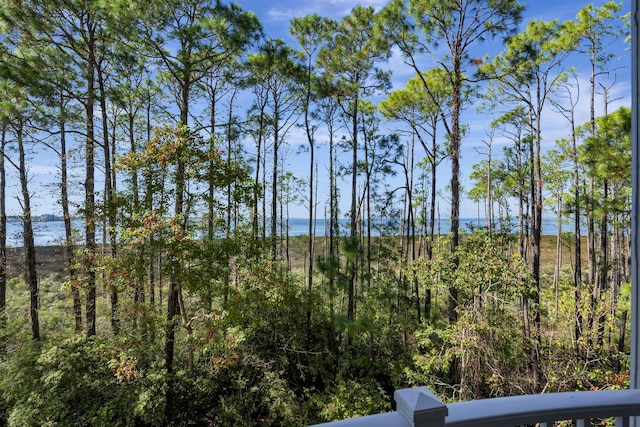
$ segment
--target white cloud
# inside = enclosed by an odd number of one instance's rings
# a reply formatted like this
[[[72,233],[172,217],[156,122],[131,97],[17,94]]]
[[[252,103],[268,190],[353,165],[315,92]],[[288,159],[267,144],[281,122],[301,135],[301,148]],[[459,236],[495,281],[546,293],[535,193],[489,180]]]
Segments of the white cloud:
[[[322,2],[305,0],[293,7],[288,6],[289,2],[285,5],[276,5],[269,8],[267,15],[270,20],[277,22],[289,22],[292,18],[305,16],[313,14],[318,14],[322,16],[339,19],[349,14],[353,8],[359,5],[367,7],[372,6],[377,10],[383,7],[387,4],[387,0],[333,0],[326,2]]]
[[[294,9],[290,8],[281,8],[271,7],[268,12],[268,16],[271,20],[279,22],[289,22],[293,18],[299,16],[304,16],[310,14],[298,8]]]
[[[377,8],[380,8],[384,6],[388,3],[388,0],[330,0],[328,3],[334,6],[342,8],[347,8],[351,9],[356,6],[359,5],[367,7],[368,6],[373,6]]]

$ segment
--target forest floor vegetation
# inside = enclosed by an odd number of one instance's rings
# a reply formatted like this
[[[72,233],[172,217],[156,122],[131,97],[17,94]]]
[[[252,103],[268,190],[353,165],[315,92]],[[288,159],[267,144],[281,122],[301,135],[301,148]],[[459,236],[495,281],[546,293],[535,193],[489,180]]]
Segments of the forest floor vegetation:
[[[493,241],[483,233],[473,233],[462,238],[457,269],[451,269],[445,250],[436,253],[428,265],[417,263],[411,267],[417,281],[431,291],[430,313],[417,322],[410,287],[411,279],[397,281],[397,276],[382,273],[385,267],[380,263],[369,284],[359,290],[356,321],[347,320],[343,283],[332,294],[325,276],[316,281],[317,290],[309,294],[305,289],[305,237],[291,238],[289,262],[258,259],[236,267],[236,282],[227,294],[213,294],[213,302],[204,303],[197,289],[184,294],[190,317],[177,329],[175,364],[171,373],[164,367],[162,343],[168,323],[162,314],[167,294],[166,286],[158,287],[154,303],[120,300],[120,330],[118,334],[110,333],[109,270],[100,271],[104,285],[98,291],[98,335],[89,337],[74,330],[71,302],[61,247],[37,247],[43,339],[29,340],[28,289],[20,277],[21,249],[8,251],[8,323],[3,331],[0,367],[0,425],[108,425],[304,425],[391,410],[394,389],[422,385],[432,388],[446,401],[532,393],[531,372],[532,339],[526,336],[527,319],[520,301],[530,293],[527,267],[518,256],[504,256],[511,241]],[[572,287],[567,280],[561,281],[556,292],[552,285],[555,240],[545,237],[541,251],[545,284],[541,292],[542,334],[541,358],[545,392],[628,387],[629,352],[616,346],[620,322],[615,316],[606,317],[606,338],[600,343],[595,332],[583,341],[584,353],[578,357],[571,329],[574,312]],[[449,323],[446,317],[446,288],[453,282],[461,294],[457,322]],[[566,255],[562,270],[565,277],[571,273],[570,256]],[[322,257],[322,238],[317,238],[318,257]],[[126,284],[120,289],[121,297],[131,291]],[[392,238],[385,243],[388,248],[398,247]]]

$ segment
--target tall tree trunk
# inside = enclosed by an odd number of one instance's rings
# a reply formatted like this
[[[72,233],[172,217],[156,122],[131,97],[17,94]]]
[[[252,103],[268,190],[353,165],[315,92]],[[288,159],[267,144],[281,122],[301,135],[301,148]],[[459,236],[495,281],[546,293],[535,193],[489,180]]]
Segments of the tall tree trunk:
[[[409,219],[411,246],[411,261],[415,262],[418,258],[416,243],[417,243],[416,228],[413,201],[413,184],[414,178],[413,174],[414,166],[414,148],[412,143],[411,151],[410,170],[408,182],[408,197]],[[413,280],[413,284],[416,301],[416,319],[418,324],[422,323],[422,318],[420,294],[420,286],[418,278],[414,275]]]
[[[215,203],[214,197],[215,195],[215,172],[216,164],[215,160],[211,159],[208,166],[208,189],[207,212],[207,238],[212,242],[214,238],[214,225]],[[209,146],[209,152],[212,153],[216,150],[216,137],[215,133],[216,129],[217,90],[214,85],[210,85],[209,88],[210,101]],[[208,291],[206,297],[207,299],[206,304],[209,308],[211,304],[210,298],[210,294]]]
[[[533,331],[533,345],[534,345],[532,358],[533,372],[533,386],[534,392],[538,392],[540,388],[540,358],[541,336],[540,297],[540,279],[541,240],[543,200],[542,193],[542,174],[541,151],[541,110],[537,110],[536,115],[535,144],[533,162],[535,187],[533,203],[532,246],[532,276],[535,283],[535,294],[533,300],[534,306]],[[539,88],[537,97],[538,101],[536,105],[541,106],[541,96]]]
[[[262,229],[261,231],[262,241],[266,246],[267,220],[267,161],[266,163],[267,155],[267,145],[265,141],[263,141],[262,162],[262,174],[261,181],[262,195],[261,199],[262,219]]]
[[[96,276],[95,267],[96,247],[95,176],[95,139],[94,116],[94,101],[96,96],[94,83],[95,79],[95,56],[93,50],[89,51],[90,58],[88,62],[87,85],[87,96],[85,104],[86,120],[85,170],[85,192],[84,211],[85,233],[85,255],[83,260],[86,278],[86,320],[87,336],[96,335]],[[92,50],[95,45],[95,40],[90,40],[88,44]],[[93,31],[89,35],[94,36]]]
[[[437,136],[436,129],[438,120],[437,117],[433,119],[432,127],[433,131],[431,137],[431,155],[429,160],[431,168],[430,175],[431,176],[430,191],[429,222],[429,236],[427,240],[426,251],[428,260],[432,260],[433,256],[433,248],[435,241],[436,204],[437,196],[437,150]],[[428,287],[425,291],[425,296],[424,317],[428,322],[431,318],[432,296],[432,290]]]
[[[407,257],[411,259],[407,260],[415,263],[418,253],[416,234],[415,219],[413,200],[414,172],[415,154],[415,140],[413,135],[409,146],[408,159],[408,165],[403,166],[405,177],[405,188],[407,219],[407,227],[406,227],[408,239]],[[422,321],[422,308],[420,300],[420,288],[418,278],[414,275],[412,280],[413,290],[416,300],[416,319],[419,325]],[[402,235],[406,234],[403,227],[401,230]]]
[[[134,287],[134,299],[135,313],[133,321],[134,325],[134,329],[137,329],[137,324],[140,313],[139,308],[145,301],[145,289],[144,285],[146,278],[145,272],[138,276],[140,277],[136,277]],[[130,103],[126,112],[127,135],[129,142],[129,151],[134,157],[137,153],[137,146],[135,134],[135,120],[136,114]],[[133,211],[140,214],[140,194],[138,168],[133,168],[131,172],[131,186]],[[138,255],[141,260],[145,259],[145,245],[138,249]],[[143,326],[143,336],[146,335],[146,330]],[[115,134],[112,139],[116,141]],[[115,153],[112,157],[115,158]],[[151,213],[151,210],[146,211]],[[115,150],[115,143],[113,147]]]
[[[372,169],[373,165],[369,163],[369,139],[365,130],[363,131],[364,137],[364,150],[366,178],[364,199],[365,201],[366,212],[364,216],[366,223],[366,276],[367,288],[370,288],[371,282],[371,264],[372,260],[371,229],[371,187]],[[372,164],[375,159],[371,159]],[[364,122],[363,124],[363,130],[364,128]]]
[[[307,245],[308,257],[307,292],[308,292],[307,313],[307,341],[310,342],[310,332],[312,309],[312,299],[314,268],[315,218],[314,213],[315,207],[314,190],[315,177],[314,173],[315,157],[315,149],[314,132],[309,121],[309,108],[311,93],[311,76],[309,72],[307,79],[308,82],[305,113],[305,127],[310,151],[309,182],[308,233],[308,241]]]
[[[19,158],[19,163],[18,167],[22,197],[22,211],[24,254],[24,265],[25,269],[24,276],[30,292],[30,311],[32,335],[32,340],[38,340],[40,337],[39,312],[39,299],[38,280],[36,266],[36,256],[31,211],[31,197],[28,188],[28,179],[23,137],[23,126],[20,122],[16,127],[16,137],[18,146]]]
[[[556,224],[556,251],[553,283],[555,295],[555,318],[557,319],[559,315],[559,288],[560,272],[562,264],[562,214],[563,202],[562,198],[558,194],[556,208],[557,213]]]
[[[6,296],[7,274],[6,241],[7,233],[6,198],[6,179],[5,158],[7,123],[3,120],[0,124],[0,215],[0,332],[3,332],[6,327],[7,318],[6,309]],[[4,343],[0,343],[0,354],[4,354],[5,348]]]
[[[213,242],[215,237],[215,190],[216,162],[212,157],[209,162],[207,171],[208,179],[207,222],[207,233],[206,238],[209,242]],[[213,153],[217,149],[216,144],[216,124],[217,88],[215,83],[208,85],[208,89],[210,98],[209,149],[209,153]],[[203,302],[205,309],[211,311],[213,302],[212,288],[208,286],[204,291]],[[212,268],[216,260],[211,260]]]
[[[609,181],[605,178],[603,182],[603,192],[601,201],[602,205],[600,215],[599,261],[598,266],[597,289],[597,301],[604,299],[606,294],[606,288],[609,283],[610,271],[610,261],[608,255],[609,223]],[[605,326],[607,309],[604,307],[598,307],[598,320],[597,343],[601,348],[604,342]],[[604,106],[603,112],[604,116],[608,116],[608,90],[604,88],[603,100]],[[613,307],[613,298],[610,302]],[[591,129],[595,132],[595,126]]]
[[[127,125],[129,144],[129,149],[131,153],[135,155],[137,152],[137,146],[135,134],[135,122],[136,114],[132,111],[128,111],[127,118]],[[131,174],[131,189],[133,197],[133,206],[135,211],[138,212],[140,204],[140,197],[139,180],[138,169],[134,168]]]
[[[492,174],[492,141],[490,141],[488,145],[487,172],[487,207],[486,211],[487,219],[487,232],[491,235],[493,231],[493,227],[494,217],[493,207]]]
[[[610,282],[610,307],[609,314],[611,318],[615,318],[618,310],[618,301],[621,284],[623,280],[621,266],[623,262],[622,254],[622,235],[620,218],[617,213],[614,213],[614,217],[612,219],[611,248],[610,263],[611,267]],[[617,188],[613,187],[611,200],[616,200],[617,196]],[[610,339],[614,332],[610,329]]]
[[[582,253],[581,220],[581,196],[580,191],[581,185],[577,146],[577,139],[575,129],[573,111],[571,117],[572,139],[572,153],[573,163],[574,185],[574,229],[575,238],[574,247],[575,254],[574,263],[574,316],[575,320],[574,329],[574,333],[576,345],[576,355],[579,360],[584,357],[583,334],[583,315],[581,307],[582,303]]]
[[[234,91],[230,101],[229,105],[226,129],[227,149],[227,165],[232,165],[233,139],[233,108],[236,91]],[[233,183],[229,182],[227,186],[226,226],[225,229],[225,238],[227,242],[231,242],[231,234],[234,222],[235,223],[232,210],[232,189]],[[224,267],[229,270],[229,274],[223,278],[224,284],[223,307],[227,306],[230,290],[231,279],[230,274],[229,264],[230,260],[227,256],[223,260]],[[257,225],[254,228],[254,233],[257,233]],[[256,225],[257,218],[256,216],[254,223]],[[254,197],[258,194],[254,193]]]
[[[265,230],[264,223],[260,226],[259,217],[259,199],[262,198],[263,205],[262,214],[263,222],[265,219],[264,204],[265,196],[264,191],[265,189],[264,180],[261,181],[261,169],[263,158],[264,133],[265,119],[265,104],[263,101],[260,105],[260,110],[258,116],[258,128],[256,152],[255,173],[255,179],[256,187],[253,193],[253,211],[252,220],[253,236],[255,240],[260,236],[264,242]],[[259,192],[258,183],[262,183],[262,191]],[[260,227],[262,231],[259,233]],[[262,172],[264,175],[264,170]]]
[[[623,310],[620,316],[619,336],[617,346],[618,344],[618,353],[624,353],[625,349],[626,323],[627,325],[628,312],[627,310]]]
[[[589,184],[589,194],[586,205],[587,230],[587,245],[588,267],[588,284],[589,304],[587,322],[587,343],[590,347],[593,343],[593,329],[595,321],[595,315],[597,310],[596,291],[596,238],[594,212],[594,194],[595,194],[593,178],[591,178]]]
[[[104,156],[104,172],[105,176],[104,183],[104,213],[108,227],[104,230],[108,235],[110,250],[110,256],[113,260],[117,258],[117,245],[115,232],[116,224],[116,209],[114,205],[115,172],[112,166],[112,150],[109,132],[109,125],[106,94],[104,76],[101,64],[97,64],[96,68],[99,88],[99,100],[101,111],[103,140],[102,145]],[[118,291],[116,285],[106,284],[109,290],[111,307],[111,326],[113,334],[118,335],[120,326],[118,315]]]
[[[461,140],[459,118],[460,120],[462,83],[461,58],[454,58],[454,72],[452,88],[452,95],[451,108],[452,108],[449,151],[451,163],[451,213],[450,217],[451,225],[451,236],[450,253],[454,254],[459,244],[459,219],[460,197],[460,176],[459,153]],[[458,308],[458,289],[454,286],[449,286],[449,298],[448,317],[450,323],[455,323],[458,319],[457,306]],[[452,258],[455,269],[457,268],[459,261],[456,255]]]
[[[165,360],[165,368],[170,375],[173,371],[173,367],[175,340],[175,336],[177,325],[176,316],[180,315],[180,307],[179,303],[180,293],[180,284],[175,269],[175,260],[169,260],[173,266],[170,273],[167,300],[167,324],[166,328],[164,352]],[[184,196],[186,185],[186,166],[182,153],[178,153],[176,164],[175,189],[174,216],[175,220],[180,222],[182,227],[186,225],[185,221],[182,217],[184,210]],[[182,134],[187,131],[188,122],[189,90],[190,88],[188,84],[184,84],[181,88],[180,111],[180,137],[186,136]],[[180,150],[185,150],[185,147],[181,147]],[[172,257],[177,256],[172,253]]]
[[[165,355],[165,367],[168,373],[173,373],[173,366],[176,325],[176,317],[179,313],[179,285],[177,275],[173,267],[170,274],[169,281],[169,286],[167,298],[167,326],[164,351]],[[174,208],[174,215],[177,221],[183,212],[183,200],[185,184],[185,166],[183,161],[179,160],[177,164],[176,183],[176,198]],[[175,260],[169,260],[173,265]]]
[[[149,249],[148,258],[147,262],[149,291],[149,301],[152,311],[155,311],[155,286],[156,282],[155,267],[157,256],[154,246],[154,237],[150,236],[146,244]],[[153,174],[154,176],[153,168],[147,168],[142,174],[145,191],[144,198],[144,208],[145,212],[153,212]],[[150,143],[152,136],[151,113],[152,106],[150,89],[147,87],[147,101],[145,105],[146,115],[146,144]],[[151,328],[151,335],[155,335],[155,328]]]
[[[339,261],[336,242],[339,230],[338,213],[338,193],[335,181],[335,160],[333,132],[333,128],[332,123],[328,123],[329,127],[329,189],[330,193],[329,200],[329,292],[330,318],[333,323],[335,316],[335,299],[336,279],[339,268]]]
[[[73,302],[73,309],[75,321],[75,331],[79,333],[82,329],[82,307],[79,284],[77,278],[77,271],[75,266],[74,257],[75,247],[72,230],[71,215],[69,207],[68,184],[68,171],[65,121],[64,102],[62,98],[60,101],[60,133],[61,187],[61,202],[65,232],[65,260],[71,285],[71,290]]]
[[[358,240],[357,217],[358,213],[357,196],[357,180],[358,158],[358,104],[359,100],[357,95],[353,102],[353,110],[351,111],[352,127],[352,171],[351,194],[350,219],[350,250],[355,252],[359,244]],[[347,313],[347,320],[351,321],[355,320],[355,293],[357,266],[357,257],[352,253],[348,263],[349,267]]]
[[[587,323],[587,331],[588,337],[587,342],[589,346],[593,343],[593,328],[597,311],[596,265],[597,261],[596,250],[595,213],[594,199],[595,188],[594,179],[591,178],[589,184],[589,195],[586,208],[587,228],[588,276],[588,289],[590,301]],[[596,128],[595,105],[596,68],[597,58],[597,49],[593,48],[589,50],[591,54],[590,61],[590,124],[589,133],[592,138],[595,134]]]
[[[427,256],[428,260],[431,260],[433,256],[433,246],[435,238],[436,203],[437,197],[437,175],[436,171],[437,165],[437,139],[436,132],[437,120],[434,119],[433,126],[433,131],[431,143],[432,147],[431,151],[432,155],[430,160],[431,170],[430,200],[429,223],[429,241],[427,247]],[[427,316],[426,312],[424,316]]]
[[[609,237],[608,226],[608,210],[607,206],[609,197],[608,193],[609,185],[605,178],[603,185],[603,189],[600,225],[599,248],[599,256],[597,280],[597,302],[606,295],[606,288],[608,284],[609,261],[608,256],[607,241]],[[603,307],[598,307],[597,345],[602,346],[604,342],[605,325],[606,317],[606,309]]]
[[[277,233],[278,215],[278,164],[279,160],[278,155],[280,141],[279,140],[279,120],[277,107],[276,105],[274,113],[274,122],[273,129],[274,133],[273,152],[272,182],[271,217],[271,234],[270,238],[271,242],[271,250],[272,260],[276,260],[277,254],[277,240],[278,231]],[[281,217],[279,221],[283,221]]]

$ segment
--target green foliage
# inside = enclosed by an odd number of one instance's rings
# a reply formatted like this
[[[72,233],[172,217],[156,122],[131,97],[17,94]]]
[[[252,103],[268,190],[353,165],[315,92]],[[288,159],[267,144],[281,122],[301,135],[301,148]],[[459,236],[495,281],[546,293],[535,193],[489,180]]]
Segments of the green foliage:
[[[558,392],[568,390],[582,390],[586,391],[628,389],[630,380],[629,371],[630,358],[629,354],[618,353],[611,355],[601,354],[602,357],[576,364],[571,354],[567,352],[567,348],[560,343],[555,343],[550,346],[545,368],[548,392]]]
[[[602,200],[601,202],[595,201],[597,205],[609,204],[605,209],[628,211],[628,199],[630,195],[626,189],[630,188],[631,154],[631,109],[626,107],[622,107],[617,110],[596,120],[596,131],[595,135],[588,137],[580,148],[579,159],[586,167],[588,175],[601,184],[606,181],[610,186],[621,190],[617,200]]]
[[[508,395],[527,391],[526,375],[528,358],[526,351],[528,343],[523,340],[520,325],[518,302],[521,297],[530,298],[535,289],[527,267],[520,256],[507,256],[508,241],[498,235],[492,237],[482,230],[464,237],[456,253],[457,265],[452,264],[453,256],[446,251],[436,250],[432,261],[418,264],[414,267],[417,275],[434,292],[444,294],[449,287],[455,287],[459,291],[458,322],[446,324],[435,322],[418,328],[416,335],[418,350],[414,357],[414,368],[406,371],[411,382],[431,384],[450,384],[452,372],[457,372],[461,381],[452,388],[443,387],[440,391],[449,398],[458,399]]]
[[[566,260],[557,287],[559,311],[552,317],[555,289],[549,287],[544,262],[539,286],[532,278],[524,236],[519,255],[508,224],[497,233],[476,229],[461,237],[404,236],[406,204],[412,203],[421,226],[427,226],[427,204],[436,209],[437,198],[427,201],[428,180],[436,187],[436,169],[448,151],[452,161],[451,206],[458,206],[458,160],[460,142],[469,127],[460,122],[460,112],[477,93],[467,69],[485,63],[473,80],[494,77],[489,100],[511,110],[491,123],[515,145],[506,148],[504,161],[478,164],[470,176],[477,184],[470,193],[475,201],[491,195],[507,211],[514,196],[530,208],[533,142],[541,140],[543,102],[567,75],[558,72],[572,49],[595,54],[595,65],[603,75],[609,71],[606,45],[622,35],[616,3],[582,9],[575,23],[532,21],[521,34],[514,35],[524,6],[518,0],[393,0],[377,14],[375,7],[356,7],[340,21],[314,16],[292,20],[291,30],[305,53],[295,51],[281,39],[269,39],[253,50],[262,28],[254,14],[218,1],[170,0],[165,2],[8,0],[0,8],[0,77],[5,100],[0,103],[0,118],[6,122],[30,113],[43,122],[25,133],[52,129],[42,140],[54,151],[66,128],[70,146],[86,140],[85,151],[61,151],[58,157],[87,156],[86,221],[115,212],[116,222],[105,231],[117,235],[117,257],[106,256],[91,245],[81,247],[64,285],[55,276],[39,280],[43,339],[32,343],[28,331],[29,289],[21,279],[8,281],[7,324],[0,329],[0,425],[24,426],[303,425],[390,410],[394,388],[427,384],[448,399],[491,397],[530,392],[535,343],[530,328],[541,313],[541,368],[547,391],[627,387],[629,358],[611,342],[599,344],[586,332],[578,343],[585,351],[577,357],[572,335],[576,314],[598,316],[612,338],[630,308],[630,285],[626,277],[578,296]],[[352,225],[363,227],[338,243],[323,252],[313,272],[300,273],[310,266],[292,266],[289,242],[277,238],[277,203],[297,202],[320,206],[312,196],[293,198],[296,186],[316,185],[283,169],[277,153],[299,114],[319,107],[325,115],[305,114],[308,143],[328,133],[332,150],[338,127],[350,121],[342,146],[352,149],[353,161],[341,170],[352,173]],[[610,223],[621,227],[613,248],[626,248],[630,167],[630,110],[623,108],[595,121],[596,129],[581,147],[580,165],[603,190],[595,188],[592,204],[618,216]],[[424,176],[414,178],[399,135],[382,136],[377,109],[368,98],[390,87],[391,74],[376,67],[390,58],[392,43],[417,75],[379,104],[382,116],[408,124],[426,153]],[[80,285],[83,298],[89,286],[97,290],[98,337],[75,334],[68,287]],[[250,114],[258,113],[259,129],[248,129],[262,145],[257,153],[245,154],[236,103],[251,91],[258,99]],[[87,150],[101,147],[117,156],[117,195],[94,193],[94,183],[106,171]],[[269,192],[264,170],[272,159],[272,252],[267,257],[257,208]],[[550,152],[545,181],[560,212],[565,183],[563,153]],[[469,57],[478,43],[506,35],[506,50],[494,60]],[[102,295],[119,297],[112,313],[122,323],[116,335],[106,334],[112,308]],[[378,212],[380,239],[363,239],[363,228]],[[384,177],[403,169],[406,188],[391,188]],[[531,96],[538,81],[542,97],[536,106]],[[341,159],[332,151],[331,174]],[[208,111],[198,108],[206,91]],[[338,207],[332,203],[330,215],[337,222]],[[435,131],[445,130],[444,144]],[[156,123],[174,123],[154,130]],[[95,209],[105,197],[103,212]],[[106,119],[97,127],[97,114]]]
[[[329,390],[329,398],[321,412],[321,416],[329,421],[338,420],[373,414],[391,410],[390,397],[377,383],[374,379],[368,378],[353,380],[346,380],[342,378],[338,378],[337,383],[333,389]]]
[[[117,350],[98,338],[85,338],[80,336],[63,339],[56,343],[34,343],[22,346],[12,357],[2,364],[2,386],[3,396],[11,406],[8,418],[8,424],[17,426],[28,425],[61,425],[125,426],[133,424],[135,411],[132,405],[136,400],[136,390],[131,384],[137,374],[133,359],[120,359]]]

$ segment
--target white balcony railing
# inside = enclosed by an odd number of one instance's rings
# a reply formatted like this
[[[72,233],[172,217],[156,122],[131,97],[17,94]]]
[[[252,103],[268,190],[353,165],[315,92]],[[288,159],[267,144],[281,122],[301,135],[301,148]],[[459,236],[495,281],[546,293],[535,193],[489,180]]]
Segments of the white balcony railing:
[[[397,410],[393,412],[356,418],[318,425],[328,427],[476,427],[508,427],[528,425],[552,426],[555,421],[574,420],[577,427],[589,426],[594,419],[615,418],[615,427],[628,427],[630,417],[640,416],[640,390],[590,391],[518,396],[476,400],[445,405],[426,386],[417,388],[397,390],[394,394]]]

